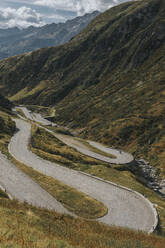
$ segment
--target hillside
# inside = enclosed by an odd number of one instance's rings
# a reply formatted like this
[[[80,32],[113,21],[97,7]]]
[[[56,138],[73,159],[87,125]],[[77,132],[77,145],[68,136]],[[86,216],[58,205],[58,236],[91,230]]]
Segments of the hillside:
[[[155,165],[163,168],[162,174],[165,174],[164,152],[165,144],[165,125],[164,121],[165,113],[165,103],[164,99],[165,85],[165,0],[146,0],[144,1],[135,1],[122,4],[107,11],[99,16],[90,23],[86,29],[68,43],[64,45],[41,50],[7,59],[0,62],[0,83],[2,92],[12,100],[20,103],[44,105],[47,106],[55,106],[57,110],[55,120],[68,126],[84,137],[101,141],[108,145],[120,147],[133,153],[137,156],[144,157],[151,161]]]
[[[11,109],[13,105],[10,101],[1,95],[0,96],[0,108],[3,108],[5,110],[6,109],[7,110],[11,110]]]
[[[105,226],[98,222],[90,221],[86,221],[82,219],[78,219],[56,213],[52,211],[48,211],[43,209],[38,209],[27,204],[20,204],[15,201],[11,201],[1,197],[0,198],[1,203],[0,206],[1,215],[0,219],[1,219],[0,225],[1,229],[0,235],[1,239],[1,247],[5,248],[10,247],[16,247],[20,248],[24,247],[31,248],[85,248],[89,247],[92,248],[115,248],[119,247],[126,248],[162,248],[164,244],[165,240],[164,238],[154,235],[149,235],[128,230]]]
[[[27,28],[21,30],[17,28],[0,29],[0,59],[6,58],[12,56],[35,50],[40,48],[59,45],[64,43],[68,41],[73,37],[79,33],[84,28],[88,25],[90,21],[96,17],[100,13],[96,10],[95,12],[69,20],[64,23],[55,24],[55,23],[50,24],[40,27],[35,27],[31,26]]]
[[[11,109],[13,105],[12,103],[1,95],[0,96],[0,150],[4,151],[4,147],[6,144],[6,139],[10,138],[10,136],[14,133],[16,128],[15,124],[16,123],[12,121],[11,116]]]

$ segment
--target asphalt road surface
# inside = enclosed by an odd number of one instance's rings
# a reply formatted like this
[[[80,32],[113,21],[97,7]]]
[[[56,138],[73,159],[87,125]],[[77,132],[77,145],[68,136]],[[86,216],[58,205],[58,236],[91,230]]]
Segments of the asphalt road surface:
[[[42,159],[37,156],[31,152],[28,148],[28,143],[31,133],[31,128],[30,124],[22,120],[17,119],[16,122],[17,127],[19,130],[13,137],[9,145],[9,152],[18,160],[40,172],[48,176],[50,176],[74,188],[87,194],[103,203],[108,209],[108,214],[98,220],[102,222],[111,225],[126,227],[133,229],[149,232],[152,228],[155,222],[155,216],[153,210],[148,201],[139,195],[122,188],[115,186],[85,175],[78,172],[59,165]]]
[[[54,133],[55,136],[69,146],[76,149],[76,150],[85,155],[108,163],[117,164],[124,164],[132,162],[134,159],[132,155],[123,151],[120,151],[116,149],[108,148],[104,146],[99,143],[91,141],[88,141],[89,144],[94,147],[104,152],[114,155],[117,158],[113,158],[107,157],[97,153],[90,150],[89,147],[82,143],[80,139],[79,140],[74,137],[57,133]],[[38,123],[40,123],[45,126],[53,125],[53,123],[45,119],[39,114],[31,112],[25,107],[16,107],[22,110],[27,118]]]
[[[36,183],[28,176],[17,168],[0,152],[0,184],[12,198],[19,200],[21,202],[25,202],[25,201],[35,206],[53,210],[53,209],[57,211],[58,212],[62,213],[71,214],[66,209],[47,192],[41,187]]]

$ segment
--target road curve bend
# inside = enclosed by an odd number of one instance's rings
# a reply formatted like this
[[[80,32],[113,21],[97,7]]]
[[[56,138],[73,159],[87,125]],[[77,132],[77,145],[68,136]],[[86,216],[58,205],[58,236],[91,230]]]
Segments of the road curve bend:
[[[134,159],[134,157],[130,154],[123,151],[119,151],[115,149],[105,147],[99,143],[92,141],[88,141],[89,145],[90,145],[97,149],[115,156],[117,158],[114,158],[114,159],[107,156],[102,155],[96,152],[93,152],[88,146],[81,142],[81,140],[71,136],[66,135],[53,132],[52,132],[48,129],[46,129],[47,131],[52,133],[55,137],[61,140],[62,142],[75,149],[79,152],[85,155],[96,159],[107,163],[116,164],[124,164],[132,162]]]
[[[42,159],[37,156],[31,152],[28,148],[28,143],[31,133],[31,128],[30,124],[22,120],[17,119],[16,124],[19,131],[13,136],[9,145],[9,152],[18,160],[40,172],[48,176],[50,176],[78,190],[83,192],[100,201],[107,206],[108,210],[108,214],[98,220],[107,224],[139,230],[147,232],[150,232],[155,222],[155,215],[153,210],[151,206],[148,201],[141,196],[135,193],[111,184],[106,183],[103,181],[96,179],[59,165]]]
[[[57,212],[69,214],[71,213],[68,211],[56,200],[47,192],[41,187],[31,179],[31,178],[21,171],[8,160],[5,155],[3,155],[0,151],[0,185],[4,188],[6,192],[10,197],[18,200],[21,202],[28,202],[28,203],[38,207],[54,210],[55,208]]]
[[[69,146],[75,149],[79,152],[85,155],[99,160],[105,162],[113,164],[124,164],[132,162],[135,158],[130,154],[126,152],[117,150],[116,149],[108,148],[104,146],[99,143],[92,141],[88,141],[89,144],[97,149],[115,156],[117,158],[111,158],[92,151],[90,150],[88,146],[81,142],[81,140],[74,137],[73,137],[66,135],[52,132],[52,134]],[[23,106],[19,106],[18,109],[22,110],[27,119],[40,123],[44,126],[48,126],[53,125],[51,126],[55,126],[57,125],[47,120],[41,116],[41,114],[30,112],[27,108]],[[49,132],[51,132],[48,128],[47,130]]]
[[[107,147],[106,147],[103,145],[97,142],[92,141],[88,141],[89,144],[94,147],[97,148],[97,149],[107,153],[112,154],[117,158],[113,159],[110,159],[110,162],[113,164],[122,164],[131,163],[134,159],[134,157],[129,153],[119,150]]]

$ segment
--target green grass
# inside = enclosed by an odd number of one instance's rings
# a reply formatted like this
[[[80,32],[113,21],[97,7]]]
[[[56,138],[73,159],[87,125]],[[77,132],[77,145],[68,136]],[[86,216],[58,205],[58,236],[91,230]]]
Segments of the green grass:
[[[4,111],[6,110],[1,111],[0,109],[0,150],[3,151],[5,150],[5,146],[8,144],[8,141],[13,134],[14,134],[16,128],[15,123],[15,122],[12,121],[11,116],[9,113],[5,112]]]
[[[1,135],[6,134],[12,134],[15,130],[15,123],[11,120],[11,116],[10,114],[5,112],[5,110],[1,111],[0,109],[0,133]]]
[[[22,97],[23,96],[25,95],[30,97],[30,96],[35,94],[37,91],[37,93],[41,91],[45,88],[46,84],[46,82],[42,81],[42,82],[30,91],[29,90],[27,87],[24,88],[13,96],[9,98],[11,102],[12,101],[19,101]]]
[[[39,113],[44,116],[53,117],[55,116],[55,113],[56,111],[54,107],[48,107],[37,105],[26,105],[27,108],[34,112]]]
[[[4,191],[0,189],[0,199],[3,198],[8,198],[8,196]]]
[[[24,113],[22,109],[18,108],[16,108],[16,110],[18,113],[19,114],[24,118],[26,119],[26,115]]]
[[[93,164],[99,164],[99,162],[95,159],[85,156],[78,152],[74,149],[69,147],[61,141],[45,130],[34,125],[32,127],[32,132],[31,147],[32,151],[36,153],[42,157],[52,161],[53,162],[57,162],[71,168],[79,168],[79,164],[83,164],[87,166],[91,166]]]

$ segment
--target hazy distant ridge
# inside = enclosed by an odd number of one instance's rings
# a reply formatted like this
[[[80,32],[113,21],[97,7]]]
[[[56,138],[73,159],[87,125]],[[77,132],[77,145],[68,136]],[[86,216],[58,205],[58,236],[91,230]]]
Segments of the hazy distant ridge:
[[[77,34],[90,23],[90,21],[96,17],[100,13],[96,10],[95,12],[69,20],[64,23],[55,24],[55,23],[50,24],[40,27],[31,27],[21,30],[15,27],[15,28],[4,29],[0,29],[0,59],[7,58],[7,57],[16,55],[31,51],[33,51],[37,49],[46,47],[59,45],[64,43],[68,41]]]

